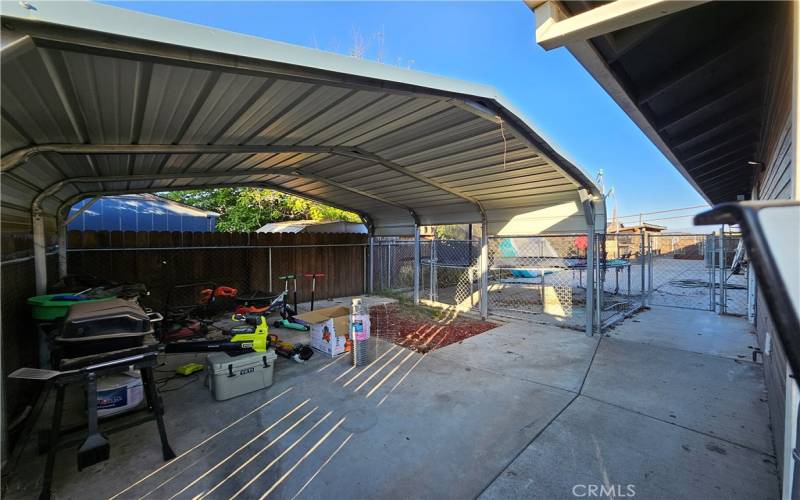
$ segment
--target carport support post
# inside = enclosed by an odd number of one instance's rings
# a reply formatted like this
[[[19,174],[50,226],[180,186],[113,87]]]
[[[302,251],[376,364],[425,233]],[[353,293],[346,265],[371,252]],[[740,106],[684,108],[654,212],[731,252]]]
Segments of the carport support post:
[[[417,305],[420,303],[420,277],[421,255],[420,228],[418,224],[414,224],[414,257],[413,280],[414,291],[413,296],[414,304]]]
[[[726,259],[725,254],[725,250],[726,244],[724,226],[722,225],[720,233],[719,263],[720,267],[719,272],[719,286],[720,314],[727,314],[726,291],[725,284],[726,280],[725,273],[725,263]]]
[[[595,228],[594,224],[589,224],[587,234],[587,278],[586,283],[585,312],[586,320],[585,335],[592,337],[594,328],[594,262],[595,240]],[[592,211],[592,220],[593,218],[593,209]]]
[[[64,278],[67,274],[68,271],[67,266],[67,223],[63,216],[59,216],[57,221],[58,249],[58,272],[59,278]]]
[[[368,291],[370,295],[374,293],[374,238],[371,234],[369,240],[369,286]]]
[[[33,212],[32,220],[33,242],[35,285],[37,295],[44,295],[47,290],[47,275],[46,252],[46,240],[43,214],[38,210]]]
[[[484,215],[481,228],[481,241],[480,264],[480,285],[481,289],[480,300],[480,313],[483,320],[488,319],[488,275],[489,271],[488,250],[488,224],[485,216]]]

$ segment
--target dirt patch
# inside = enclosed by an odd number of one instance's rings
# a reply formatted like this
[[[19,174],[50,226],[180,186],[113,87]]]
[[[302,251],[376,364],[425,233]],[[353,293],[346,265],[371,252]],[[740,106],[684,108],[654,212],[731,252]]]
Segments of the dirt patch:
[[[443,311],[437,311],[401,303],[384,304],[370,307],[371,328],[374,335],[402,346],[423,353],[463,340],[491,329],[498,326],[492,323],[463,316],[458,316],[451,312]]]

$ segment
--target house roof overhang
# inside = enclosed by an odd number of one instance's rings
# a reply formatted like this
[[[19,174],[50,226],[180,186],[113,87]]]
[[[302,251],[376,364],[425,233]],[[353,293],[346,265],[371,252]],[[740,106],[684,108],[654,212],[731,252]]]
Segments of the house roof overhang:
[[[777,49],[791,29],[791,2],[720,2],[655,0],[598,2],[550,0],[527,3],[536,14],[537,40],[544,48],[566,47],[700,194],[711,204],[750,197],[757,171],[767,160],[767,132],[771,118],[769,100],[776,83],[787,77],[784,53]]]

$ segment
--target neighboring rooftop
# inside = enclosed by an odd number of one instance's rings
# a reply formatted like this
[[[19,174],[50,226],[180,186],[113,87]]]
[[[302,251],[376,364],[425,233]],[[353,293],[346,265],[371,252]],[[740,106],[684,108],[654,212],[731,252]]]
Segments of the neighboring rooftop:
[[[201,209],[152,194],[128,194],[124,195],[98,197],[96,200],[83,200],[72,207],[69,217],[75,217],[68,225],[69,230],[136,231],[196,231],[209,232],[215,230],[218,213]]]
[[[261,227],[255,232],[262,233],[338,233],[367,234],[367,229],[365,224],[343,221],[296,220],[298,221],[284,221],[268,223]]]
[[[608,224],[607,232],[611,233],[616,232],[633,233],[637,233],[641,231],[652,233],[666,231],[668,227],[649,223],[644,223],[628,226],[621,223],[612,222]]]

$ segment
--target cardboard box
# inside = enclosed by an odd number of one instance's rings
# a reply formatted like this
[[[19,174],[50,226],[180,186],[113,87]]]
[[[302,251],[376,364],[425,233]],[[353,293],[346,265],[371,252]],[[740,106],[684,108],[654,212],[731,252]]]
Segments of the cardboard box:
[[[310,343],[312,347],[331,357],[334,357],[344,352],[346,342],[349,337],[350,319],[350,309],[342,306],[334,306],[304,313],[297,315],[296,319],[306,322],[310,325]]]

